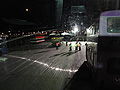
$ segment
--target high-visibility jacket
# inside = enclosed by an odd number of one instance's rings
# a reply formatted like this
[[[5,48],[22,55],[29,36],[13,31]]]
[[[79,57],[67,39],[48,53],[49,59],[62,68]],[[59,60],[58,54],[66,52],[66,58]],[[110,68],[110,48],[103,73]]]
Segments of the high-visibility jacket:
[[[81,45],[81,44],[77,44],[79,48]]]
[[[79,44],[75,44],[75,47],[79,46],[77,45]]]

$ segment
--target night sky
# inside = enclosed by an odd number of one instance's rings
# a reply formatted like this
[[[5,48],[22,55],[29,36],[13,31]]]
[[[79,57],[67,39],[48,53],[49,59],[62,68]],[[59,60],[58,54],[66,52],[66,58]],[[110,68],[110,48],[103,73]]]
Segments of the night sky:
[[[1,2],[0,5],[0,18],[1,18],[5,17],[3,18],[18,19],[27,20],[33,22],[38,23],[36,24],[46,25],[44,24],[49,25],[54,25],[55,23],[55,1],[53,0],[5,0]],[[29,10],[27,13],[25,10],[27,7]]]
[[[26,20],[30,22],[36,23],[38,25],[42,27],[51,27],[56,25],[56,4],[55,0],[2,0],[4,1],[0,2],[0,21],[1,19],[1,18],[14,19]],[[81,5],[85,5],[86,10],[89,15],[87,15],[91,17],[90,15],[96,16],[95,18],[99,16],[100,12],[108,9],[114,9],[115,7],[115,3],[117,3],[113,0],[106,0],[110,2],[105,2],[105,0],[64,0],[63,15],[62,19],[64,20],[64,19],[68,17],[64,17],[64,14],[68,16],[69,16],[70,12],[71,6]],[[27,13],[25,10],[27,7],[29,10]],[[0,26],[2,26],[1,24]]]

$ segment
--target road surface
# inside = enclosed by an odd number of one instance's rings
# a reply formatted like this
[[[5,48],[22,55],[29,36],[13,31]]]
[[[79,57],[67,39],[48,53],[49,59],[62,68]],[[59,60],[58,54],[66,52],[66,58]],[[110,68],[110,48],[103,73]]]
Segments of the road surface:
[[[63,90],[65,86],[66,86],[73,76],[78,70],[84,62],[86,60],[85,57],[85,46],[83,42],[81,42],[82,44],[82,50],[80,51],[75,52],[74,47],[75,42],[72,42],[73,48],[73,49],[70,53],[69,51],[69,47],[67,46],[65,46],[65,42],[63,42],[63,44],[57,51],[54,47],[52,48],[48,48],[48,47],[40,49],[38,48],[30,49],[26,49],[14,51],[8,54],[1,57],[0,58],[0,90]],[[38,47],[37,43],[36,46],[37,47]]]

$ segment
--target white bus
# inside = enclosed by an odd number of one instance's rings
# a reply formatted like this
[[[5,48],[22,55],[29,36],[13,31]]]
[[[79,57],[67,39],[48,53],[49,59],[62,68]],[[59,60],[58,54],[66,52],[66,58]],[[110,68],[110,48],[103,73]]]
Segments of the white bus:
[[[94,26],[91,26],[87,31],[87,36],[86,53],[86,58],[89,64],[93,67],[95,74],[94,76],[98,85],[98,86],[103,87],[109,88],[111,86],[115,87],[119,87],[120,89],[120,10],[114,10],[112,11],[108,11],[101,13],[100,18],[99,25],[99,29]]]

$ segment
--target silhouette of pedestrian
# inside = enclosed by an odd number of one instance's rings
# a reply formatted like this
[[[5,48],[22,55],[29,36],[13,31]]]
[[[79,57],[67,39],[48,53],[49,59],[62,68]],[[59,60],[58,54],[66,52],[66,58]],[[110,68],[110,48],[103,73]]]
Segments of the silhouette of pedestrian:
[[[58,50],[59,44],[59,42],[57,42],[56,45],[56,50]]]
[[[81,43],[78,43],[78,48],[80,52],[81,50]]]
[[[66,41],[66,46],[68,46],[68,41]]]
[[[75,51],[79,50],[78,49],[78,46],[76,42],[75,47]]]
[[[72,51],[72,44],[70,42],[69,47],[69,51]]]

